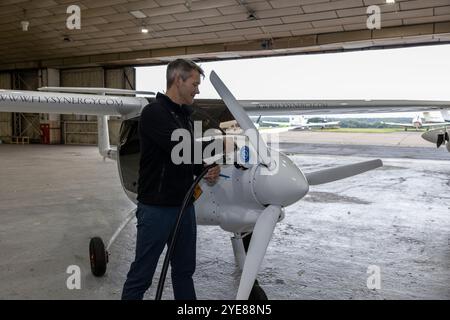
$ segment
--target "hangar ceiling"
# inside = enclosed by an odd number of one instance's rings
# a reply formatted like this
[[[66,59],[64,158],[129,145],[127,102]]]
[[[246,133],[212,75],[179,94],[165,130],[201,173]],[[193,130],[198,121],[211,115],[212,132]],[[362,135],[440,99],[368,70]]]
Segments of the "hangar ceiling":
[[[83,66],[157,64],[166,63],[169,56],[185,56],[201,60],[210,60],[336,50],[357,49],[378,46],[404,45],[418,43],[450,42],[450,0],[398,0],[393,4],[387,4],[385,0],[135,0],[0,0],[0,70],[48,67],[65,68]],[[81,29],[69,30],[65,24],[68,18],[67,7],[74,4],[81,8]],[[381,29],[368,30],[366,23],[368,17],[367,7],[371,5],[378,5],[381,9]],[[22,31],[21,21],[29,21],[28,31]],[[148,28],[148,33],[141,33],[142,26]]]

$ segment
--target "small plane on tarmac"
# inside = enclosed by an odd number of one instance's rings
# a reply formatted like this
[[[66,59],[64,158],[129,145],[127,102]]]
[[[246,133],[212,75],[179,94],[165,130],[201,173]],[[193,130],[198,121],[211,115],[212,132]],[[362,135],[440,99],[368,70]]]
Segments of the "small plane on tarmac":
[[[411,123],[383,122],[384,124],[397,127],[404,127],[405,131],[409,128],[415,128],[416,130],[420,129],[425,128],[429,129],[430,128],[440,127],[450,125],[450,116],[447,110],[441,110],[441,117],[438,118],[430,116],[432,115],[428,112],[424,112],[423,115],[419,113],[411,120]]]
[[[422,138],[432,143],[436,144],[437,148],[438,148],[443,144],[444,144],[448,152],[450,152],[450,125],[448,126],[431,130],[426,132],[422,134]]]
[[[399,111],[438,110],[450,107],[449,101],[334,100],[282,101],[237,101],[216,73],[212,72],[209,78],[222,100],[199,99],[195,102],[193,118],[202,122],[203,129],[218,129],[216,139],[232,136],[242,137],[235,140],[235,147],[228,159],[238,159],[222,166],[221,173],[224,177],[212,186],[200,181],[203,192],[195,203],[198,224],[203,225],[218,225],[224,230],[233,234],[231,241],[237,264],[242,271],[236,299],[257,298],[266,299],[263,289],[256,284],[257,275],[277,223],[284,218],[284,208],[302,199],[312,186],[323,184],[353,176],[382,166],[382,161],[378,159],[305,173],[299,168],[283,153],[269,148],[256,129],[248,115],[272,115],[300,113],[323,114]],[[40,91],[24,91],[0,90],[0,112],[20,112],[98,115],[98,142],[100,154],[105,158],[116,160],[122,186],[129,199],[136,203],[140,150],[138,126],[141,111],[153,98],[122,96],[140,94],[154,95],[153,93],[101,88],[44,88]],[[102,276],[105,272],[110,253],[109,248],[126,225],[135,216],[135,209],[130,212],[111,238],[106,247],[99,237],[92,238],[89,247],[91,270],[95,276]],[[107,115],[123,117],[118,147],[113,149],[109,143]],[[241,133],[225,133],[220,124],[235,121],[241,129]]]
[[[318,128],[322,129],[327,128],[331,128],[339,126],[340,121],[313,122],[308,122],[308,119],[301,115],[292,115],[288,117],[288,122],[276,121],[269,121],[262,119],[260,122],[264,124],[273,125],[282,128],[286,131],[300,130],[305,129]]]

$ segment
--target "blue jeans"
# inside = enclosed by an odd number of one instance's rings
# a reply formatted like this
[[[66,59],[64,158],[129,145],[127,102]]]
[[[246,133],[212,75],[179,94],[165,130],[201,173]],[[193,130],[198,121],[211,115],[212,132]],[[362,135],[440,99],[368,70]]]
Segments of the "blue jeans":
[[[136,252],[135,260],[131,265],[126,281],[123,288],[122,297],[123,300],[141,300],[146,290],[150,287],[159,258],[166,244],[170,241],[180,207],[150,206],[139,203],[136,214],[137,218],[137,229]],[[171,273],[174,296],[176,300],[195,300],[196,296],[192,277],[194,273],[196,264],[196,223],[194,206],[190,205],[184,212],[180,225],[172,257],[170,261],[171,265]]]

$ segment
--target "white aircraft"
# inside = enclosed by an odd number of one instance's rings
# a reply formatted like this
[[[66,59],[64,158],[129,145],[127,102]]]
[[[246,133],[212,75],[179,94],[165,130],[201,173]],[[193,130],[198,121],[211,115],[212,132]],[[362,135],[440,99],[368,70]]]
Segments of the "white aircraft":
[[[288,122],[262,120],[261,122],[265,124],[273,125],[278,126],[283,128],[287,131],[304,129],[317,128],[322,128],[320,129],[326,128],[335,127],[339,125],[340,121],[325,122],[313,123],[309,123],[305,117],[301,115],[292,115],[288,117]]]
[[[382,166],[381,160],[374,160],[327,169],[304,173],[283,153],[268,148],[250,119],[248,114],[292,114],[296,112],[319,114],[354,113],[367,112],[426,110],[438,110],[449,107],[450,101],[391,101],[373,100],[346,101],[342,100],[274,101],[237,101],[217,75],[213,71],[209,78],[223,100],[197,100],[193,119],[202,121],[203,129],[214,128],[219,129],[222,123],[235,120],[245,134],[236,140],[236,151],[228,156],[233,159],[240,159],[240,163],[226,164],[221,167],[222,178],[213,186],[200,182],[203,192],[195,203],[198,225],[216,225],[233,234],[231,241],[236,261],[242,273],[236,299],[265,298],[264,292],[256,283],[256,278],[276,224],[284,218],[284,208],[302,199],[308,192],[310,187],[350,177]],[[116,160],[122,186],[129,199],[136,204],[136,198],[140,152],[139,139],[137,128],[141,111],[152,99],[140,97],[108,96],[104,94],[135,94],[135,92],[100,88],[47,88],[43,90],[56,92],[0,90],[0,112],[20,112],[98,115],[99,152],[103,157]],[[95,276],[104,275],[109,257],[109,249],[121,231],[135,215],[135,208],[129,214],[110,239],[106,247],[99,237],[92,238],[89,247],[91,270]],[[110,147],[106,120],[108,115],[121,116],[123,120],[117,150]],[[254,133],[249,135],[249,128]]]
[[[393,126],[404,127],[405,131],[409,128],[414,128],[417,130],[423,128],[440,127],[438,126],[450,125],[450,117],[447,110],[441,110],[441,117],[437,117],[433,116],[430,112],[424,112],[423,115],[419,113],[412,119],[411,123],[405,123],[385,122],[382,123]]]
[[[428,131],[422,134],[422,138],[432,143],[436,144],[438,149],[442,144],[445,144],[447,151],[450,152],[450,125],[447,127],[445,127]]]

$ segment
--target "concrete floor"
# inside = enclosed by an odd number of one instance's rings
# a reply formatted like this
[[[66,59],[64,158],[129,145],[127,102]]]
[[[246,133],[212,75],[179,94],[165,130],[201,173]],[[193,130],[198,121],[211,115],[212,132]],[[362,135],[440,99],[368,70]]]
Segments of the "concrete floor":
[[[287,143],[296,143],[303,142],[323,144],[335,144],[340,145],[344,144],[359,145],[384,146],[407,147],[424,147],[435,148],[435,145],[432,144],[419,137],[424,133],[419,131],[405,131],[386,133],[355,133],[333,132],[322,132],[319,130],[309,131],[311,130],[305,130],[303,131],[288,131],[279,134],[280,141]]]
[[[353,144],[353,134],[340,134],[341,142],[332,141],[350,151],[341,156],[327,136],[310,142],[302,132],[291,134],[287,145],[292,157],[295,163],[306,172],[325,167],[367,160],[362,150],[371,150],[370,158],[382,157],[385,167],[356,177],[312,188],[304,199],[287,208],[285,219],[277,225],[258,278],[270,299],[450,299],[450,165],[450,155],[420,144],[418,133],[404,133],[413,142],[405,155],[414,154],[417,159],[400,158],[398,147],[387,146],[377,149]],[[135,228],[134,221],[125,229],[111,249],[111,258],[106,275],[102,279],[91,276],[88,255],[89,238],[99,235],[106,242],[133,205],[126,197],[121,188],[115,162],[102,160],[95,147],[24,145],[0,145],[0,299],[119,299],[125,276],[134,257]],[[239,275],[235,266],[229,236],[218,227],[198,226],[198,263],[195,277],[198,299],[233,299],[238,285]],[[72,264],[81,268],[81,289],[70,290],[66,288],[67,268]],[[367,289],[367,268],[372,265],[379,266],[381,274],[381,290]],[[151,300],[155,294],[160,264],[152,287],[145,297]],[[435,150],[441,160],[419,159],[422,153],[430,155]],[[169,276],[163,298],[173,299]]]

